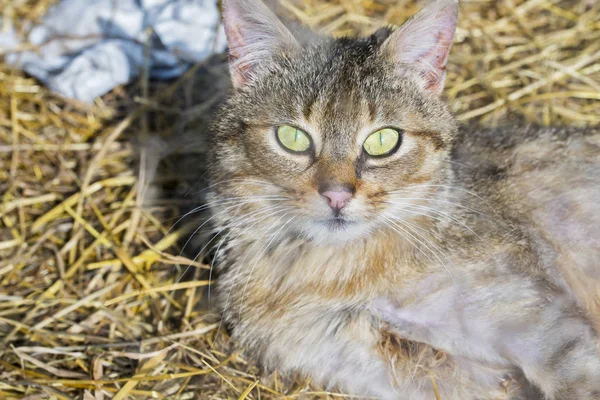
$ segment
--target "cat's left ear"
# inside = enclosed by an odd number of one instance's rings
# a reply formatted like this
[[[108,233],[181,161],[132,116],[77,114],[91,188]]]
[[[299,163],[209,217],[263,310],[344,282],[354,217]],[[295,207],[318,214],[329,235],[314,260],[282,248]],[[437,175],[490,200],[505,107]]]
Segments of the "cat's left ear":
[[[441,95],[444,86],[446,75],[446,68],[449,52],[452,46],[457,25],[458,13],[458,0],[437,0],[419,12],[397,30],[393,32],[382,46],[385,56],[391,58],[400,74],[404,74],[409,70],[416,71],[423,79],[427,90],[437,95]]]
[[[224,0],[223,7],[223,20],[229,48],[231,77],[234,87],[238,88],[244,85],[259,68],[264,68],[274,56],[285,54],[298,48],[299,44],[291,33],[271,10],[260,0]]]

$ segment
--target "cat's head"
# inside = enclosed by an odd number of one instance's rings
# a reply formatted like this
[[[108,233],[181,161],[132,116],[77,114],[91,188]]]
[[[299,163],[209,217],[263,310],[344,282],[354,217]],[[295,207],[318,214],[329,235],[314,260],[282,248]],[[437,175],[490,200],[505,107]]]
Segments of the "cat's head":
[[[411,219],[423,213],[422,199],[433,197],[446,182],[449,169],[448,156],[456,129],[456,124],[444,101],[440,97],[444,84],[446,63],[456,28],[458,5],[457,0],[439,0],[424,9],[397,30],[381,29],[369,37],[355,39],[345,38],[337,39],[293,33],[259,0],[224,0],[224,22],[228,39],[233,92],[220,113],[212,140],[212,175],[213,201],[217,201],[218,219],[234,227],[260,230],[259,227],[272,226],[264,235],[292,233],[320,243],[344,242],[367,235],[374,230],[390,226],[393,218]]]

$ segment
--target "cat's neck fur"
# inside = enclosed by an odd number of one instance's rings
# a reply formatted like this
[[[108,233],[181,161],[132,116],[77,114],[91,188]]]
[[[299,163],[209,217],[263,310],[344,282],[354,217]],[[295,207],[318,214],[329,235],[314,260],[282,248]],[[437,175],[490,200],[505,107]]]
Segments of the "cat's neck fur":
[[[413,221],[419,228],[409,229],[391,221],[386,229],[379,229],[361,238],[338,244],[321,244],[295,235],[285,236],[265,247],[265,240],[252,233],[243,234],[231,243],[229,259],[238,261],[230,265],[232,275],[246,276],[248,280],[244,285],[259,286],[270,292],[295,292],[314,293],[324,297],[353,299],[357,301],[365,300],[410,283],[416,277],[443,270],[445,263],[452,263],[445,252],[456,248],[457,235],[474,237],[476,233],[466,233],[455,227],[449,219],[422,217]],[[444,212],[453,218],[462,219],[466,217],[459,200],[455,197],[450,200],[449,194],[453,187],[459,197],[462,190],[452,178],[440,184],[447,187],[436,199],[454,204],[445,207]]]

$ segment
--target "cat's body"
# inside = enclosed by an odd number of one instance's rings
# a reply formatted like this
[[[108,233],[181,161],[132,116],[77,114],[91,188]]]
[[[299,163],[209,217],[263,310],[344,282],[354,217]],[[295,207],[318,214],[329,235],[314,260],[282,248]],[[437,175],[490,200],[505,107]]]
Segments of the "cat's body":
[[[300,239],[271,243],[272,248],[265,252],[268,234],[256,244],[255,232],[247,232],[231,242],[227,259],[236,260],[220,283],[226,314],[236,336],[270,367],[304,371],[320,383],[338,385],[351,393],[373,395],[383,398],[432,399],[432,376],[436,380],[442,399],[491,399],[516,398],[520,390],[509,378],[520,378],[518,357],[538,358],[529,352],[546,346],[547,357],[557,362],[575,350],[566,344],[594,336],[586,318],[575,303],[578,296],[582,307],[593,306],[586,294],[570,284],[572,279],[595,290],[595,275],[586,273],[587,264],[561,260],[572,257],[572,252],[554,244],[552,239],[565,239],[563,228],[586,230],[596,236],[578,237],[576,254],[597,245],[598,207],[592,200],[600,195],[598,185],[600,131],[553,130],[530,128],[528,140],[514,141],[514,130],[480,131],[478,139],[469,144],[470,136],[463,136],[462,150],[454,156],[457,179],[448,183],[448,194],[428,204],[437,209],[441,200],[457,204],[457,209],[446,203],[442,209],[457,221],[432,212],[432,217],[441,219],[426,232],[399,225],[345,245],[311,246]],[[372,308],[373,300],[390,295],[402,303],[407,331],[400,333],[382,323]],[[543,329],[562,330],[558,326],[544,327],[550,321],[564,324],[564,333],[573,337],[556,343],[548,343]],[[595,211],[591,217],[571,211],[567,214],[556,211],[572,202]],[[541,340],[521,345],[519,340],[528,330],[540,332]],[[544,218],[561,217],[566,219],[552,229],[539,229]],[[550,385],[557,384],[565,374],[559,369],[555,376],[539,376]],[[570,159],[589,173],[575,168],[571,176],[562,168]],[[456,350],[445,354],[419,343],[430,343],[441,349]],[[539,152],[552,163],[539,164]],[[592,360],[598,359],[593,349],[587,349]],[[418,250],[402,237],[421,245]],[[264,223],[275,223],[282,213]],[[398,388],[392,389],[393,378],[398,380]],[[540,315],[551,304],[548,316]],[[558,398],[591,398],[566,395]],[[526,129],[521,127],[518,133],[524,137]],[[515,183],[514,176],[524,179]]]
[[[396,34],[384,30],[365,40],[327,40],[300,46],[259,2],[230,0],[224,4],[232,57],[234,92],[222,110],[213,137],[212,210],[222,237],[217,246],[218,267],[224,271],[219,281],[219,296],[226,321],[232,325],[234,336],[269,368],[302,372],[321,384],[333,386],[351,394],[389,399],[444,399],[530,399],[537,396],[522,375],[551,399],[600,398],[600,361],[592,318],[597,307],[596,286],[600,206],[592,199],[600,197],[600,131],[526,129],[460,133],[441,98],[448,36],[453,34],[457,4],[449,0],[427,11]],[[401,136],[396,147],[380,157],[366,154],[365,139],[387,127],[398,127]],[[310,132],[310,148],[300,151],[281,148],[278,126],[299,126],[295,137]],[[438,31],[424,49],[411,47],[410,40],[430,26],[438,27]]]

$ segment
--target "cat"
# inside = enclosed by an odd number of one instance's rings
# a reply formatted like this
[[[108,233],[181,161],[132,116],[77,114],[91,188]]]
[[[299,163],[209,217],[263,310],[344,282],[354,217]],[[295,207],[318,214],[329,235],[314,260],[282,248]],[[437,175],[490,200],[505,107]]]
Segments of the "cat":
[[[396,30],[384,28],[365,38],[338,38],[292,33],[261,0],[224,0],[223,11],[228,44],[232,91],[216,115],[209,146],[209,204],[217,234],[215,263],[220,273],[217,292],[224,319],[232,328],[232,335],[267,369],[302,373],[319,384],[356,396],[386,399],[600,399],[600,362],[597,331],[600,256],[600,129],[509,127],[501,129],[460,130],[442,96],[447,61],[458,19],[457,0],[436,0]]]

